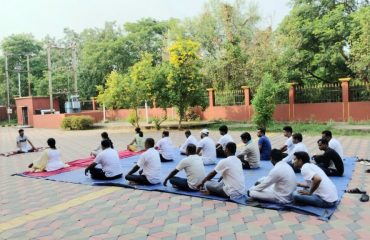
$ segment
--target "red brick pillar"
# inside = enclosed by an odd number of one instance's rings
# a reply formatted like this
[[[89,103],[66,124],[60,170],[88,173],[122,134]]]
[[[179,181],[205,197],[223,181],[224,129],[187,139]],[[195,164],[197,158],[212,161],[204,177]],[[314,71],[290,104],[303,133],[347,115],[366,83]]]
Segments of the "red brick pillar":
[[[248,114],[247,119],[250,120],[251,118],[251,114],[250,97],[250,88],[247,86],[243,86],[240,88],[242,88],[244,92],[245,102],[245,106]]]
[[[295,87],[296,83],[289,83],[289,121],[294,121],[294,112],[295,96],[296,92]]]
[[[157,100],[153,99],[153,108],[157,108],[156,101]]]
[[[343,117],[343,121],[348,121],[349,119],[349,80],[350,82],[351,78],[340,78],[339,81],[341,82],[342,92],[342,107]]]
[[[93,109],[91,110],[95,111],[96,109],[96,98],[93,97],[91,98],[92,102],[92,107]]]
[[[207,89],[208,93],[209,101],[209,106],[210,108],[214,107],[215,103],[215,93],[213,88],[209,88]]]

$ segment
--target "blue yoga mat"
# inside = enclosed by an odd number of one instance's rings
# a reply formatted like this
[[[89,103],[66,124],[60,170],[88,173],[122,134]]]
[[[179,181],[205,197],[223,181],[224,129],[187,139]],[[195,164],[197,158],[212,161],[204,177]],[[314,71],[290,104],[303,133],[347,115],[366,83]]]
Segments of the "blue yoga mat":
[[[158,191],[178,194],[216,200],[231,201],[244,205],[280,210],[289,210],[301,213],[311,214],[317,216],[321,219],[328,220],[337,208],[337,206],[330,208],[321,208],[309,206],[300,206],[292,204],[277,204],[248,201],[246,196],[239,199],[230,199],[209,195],[202,194],[201,192],[186,192],[173,188],[168,181],[167,187],[160,184],[150,186],[136,185],[128,185],[127,181],[123,178],[114,180],[106,181],[93,180],[89,177],[84,175],[84,169],[80,169],[69,172],[58,174],[44,179],[56,181],[72,183],[90,185],[117,186],[152,191]],[[344,161],[344,169],[345,169],[343,177],[331,177],[338,190],[339,199],[341,199],[351,178],[354,169],[356,158],[354,157],[347,157]],[[266,176],[273,166],[270,161],[261,161],[260,168],[252,170],[244,170],[245,176],[246,188],[249,189],[259,178]],[[162,182],[175,167],[179,161],[185,157],[181,155],[178,150],[175,150],[174,162],[162,163],[161,175],[162,177]],[[138,160],[140,156],[132,156],[121,161],[122,166],[125,174],[133,167]],[[214,169],[215,165],[205,166],[206,174]],[[297,174],[297,182],[303,182],[302,174]],[[183,170],[176,175],[180,177],[186,177],[186,176]],[[221,176],[217,175],[216,179]]]

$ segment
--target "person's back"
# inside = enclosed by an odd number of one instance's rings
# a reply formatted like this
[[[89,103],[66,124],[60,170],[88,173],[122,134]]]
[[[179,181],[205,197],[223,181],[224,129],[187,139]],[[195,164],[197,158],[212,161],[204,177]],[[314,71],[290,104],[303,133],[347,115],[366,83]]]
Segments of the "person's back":
[[[160,153],[164,159],[172,161],[173,159],[174,146],[173,145],[171,139],[167,136],[162,138],[157,142],[156,146],[159,150]]]
[[[123,173],[121,172],[123,172],[121,167],[119,158],[118,153],[117,151],[109,147],[109,148],[104,149],[103,151],[98,154],[94,162],[98,164],[101,164],[103,172],[104,172],[106,177],[113,177]]]
[[[227,143],[231,142],[235,142],[234,141],[230,134],[229,135],[228,133],[224,135],[220,137],[220,138],[217,143],[221,145],[223,150],[225,150],[225,148],[227,144]]]
[[[312,163],[307,163],[302,166],[301,172],[306,183],[310,186],[312,177],[316,174],[320,176],[321,180],[320,184],[316,190],[313,193],[318,195],[324,200],[328,202],[334,202],[338,200],[337,188],[334,184],[328,177],[321,168]]]
[[[242,155],[244,158],[243,160],[247,161],[251,169],[258,168],[259,168],[260,164],[260,153],[258,147],[256,143],[251,142],[242,147],[239,157]]]
[[[145,144],[145,139],[142,135],[141,137],[140,134],[138,134],[135,136],[136,146],[136,151],[141,151],[145,149],[144,142]]]
[[[335,151],[337,152],[341,159],[344,159],[343,149],[342,146],[338,140],[334,138],[331,138],[329,142],[329,147]]]
[[[180,162],[176,168],[176,169],[180,171],[181,171],[183,168],[187,176],[187,181],[190,188],[195,190],[197,185],[198,186],[205,177],[205,171],[203,162],[202,158],[198,155],[193,154],[195,155],[191,155],[184,159],[180,161]]]
[[[261,136],[258,142],[258,143],[261,147],[260,150],[260,154],[261,160],[268,160],[270,159],[271,151],[271,145],[270,141],[267,136],[263,135],[264,136]]]
[[[330,147],[324,152],[323,156],[330,161],[329,169],[335,169],[338,175],[338,176],[342,176],[344,172],[344,165],[342,160],[339,154],[333,149],[331,149]]]
[[[48,162],[46,166],[46,171],[54,171],[64,167],[65,166],[64,162],[61,161],[61,155],[59,150],[55,149],[49,149],[47,150],[48,158]]]
[[[198,144],[198,148],[202,148],[202,155],[203,161],[205,165],[214,164],[216,160],[216,149],[214,141],[209,137],[207,135],[205,138],[204,136]]]
[[[290,165],[285,162],[281,161],[276,164],[272,170],[273,174],[278,174],[278,181],[274,183],[274,188],[273,188],[276,194],[281,198],[281,202],[290,202],[292,198],[292,193],[295,191],[296,187],[296,177],[295,173]]]
[[[181,153],[185,153],[188,145],[190,144],[194,144],[193,145],[197,146],[198,143],[197,140],[193,135],[189,135],[186,139],[186,140],[180,147],[180,151]]]
[[[161,171],[161,162],[159,154],[154,148],[149,148],[141,155],[137,163],[137,164],[143,171],[143,176],[144,174],[147,178],[147,179],[151,184],[155,184],[160,183],[161,179],[160,177]]]

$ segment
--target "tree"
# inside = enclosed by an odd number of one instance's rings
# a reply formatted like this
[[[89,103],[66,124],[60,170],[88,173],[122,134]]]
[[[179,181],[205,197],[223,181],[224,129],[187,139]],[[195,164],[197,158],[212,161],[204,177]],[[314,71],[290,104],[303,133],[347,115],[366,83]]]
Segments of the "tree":
[[[253,120],[258,127],[262,127],[266,128],[272,121],[272,117],[275,110],[276,104],[276,97],[279,91],[286,91],[286,87],[284,87],[284,84],[276,84],[273,79],[273,77],[269,74],[265,74],[262,81],[257,90],[256,94],[252,100],[252,104],[254,111]]]
[[[369,82],[370,76],[370,22],[369,18],[370,14],[370,6],[362,8],[358,11],[352,14],[351,32],[349,36],[350,62],[350,66],[352,70],[358,78],[363,79]]]
[[[167,80],[168,80],[167,87],[171,90],[169,93],[172,105],[178,108],[179,116],[179,128],[182,128],[181,124],[187,110],[190,107],[201,105],[205,90],[202,84],[202,77],[200,73],[199,47],[199,43],[189,40],[177,40],[169,49],[169,54],[170,58],[169,62],[170,66],[170,71]]]

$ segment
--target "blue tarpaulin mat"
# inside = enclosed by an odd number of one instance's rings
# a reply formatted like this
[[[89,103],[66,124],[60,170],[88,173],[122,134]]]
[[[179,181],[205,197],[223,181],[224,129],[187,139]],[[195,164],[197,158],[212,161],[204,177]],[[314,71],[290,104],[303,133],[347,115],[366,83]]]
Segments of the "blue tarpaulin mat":
[[[337,208],[337,206],[329,208],[321,208],[309,206],[301,206],[293,204],[278,204],[249,201],[246,196],[239,199],[230,199],[204,194],[200,192],[185,192],[172,187],[168,181],[167,187],[160,184],[150,186],[134,185],[129,185],[127,181],[123,178],[114,180],[106,181],[93,180],[89,177],[84,175],[84,169],[79,169],[73,171],[62,173],[45,178],[47,180],[79,184],[103,186],[118,186],[150,191],[156,191],[179,194],[184,195],[209,199],[224,201],[232,201],[242,205],[259,207],[280,210],[285,210],[314,215],[324,220],[328,220]],[[344,169],[345,169],[343,177],[331,177],[332,180],[337,187],[339,199],[341,199],[351,179],[357,157],[347,157],[344,161]],[[261,161],[260,168],[251,170],[244,170],[246,187],[248,189],[255,184],[256,181],[262,177],[266,176],[273,166],[270,161]],[[180,153],[176,150],[174,160],[174,162],[162,163],[161,175],[162,177],[162,182],[175,167],[179,161],[185,157],[180,155]],[[133,156],[120,161],[125,174],[133,167],[138,160],[140,156]],[[212,171],[215,165],[205,166],[206,173]],[[302,174],[297,174],[297,182],[303,182]],[[184,170],[176,175],[180,177],[186,177]]]

